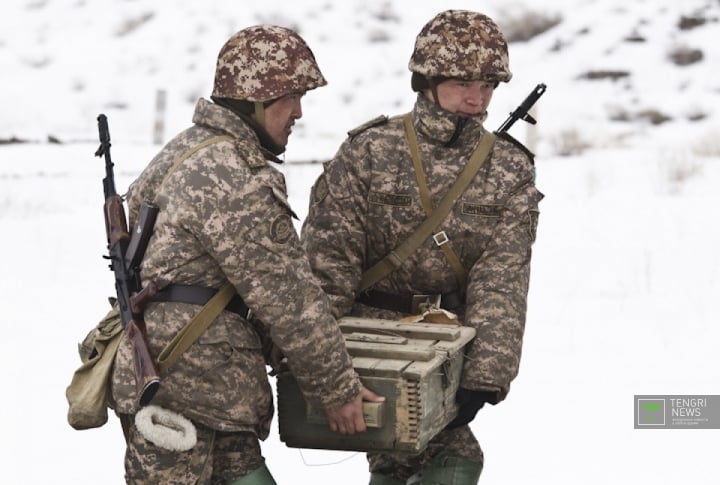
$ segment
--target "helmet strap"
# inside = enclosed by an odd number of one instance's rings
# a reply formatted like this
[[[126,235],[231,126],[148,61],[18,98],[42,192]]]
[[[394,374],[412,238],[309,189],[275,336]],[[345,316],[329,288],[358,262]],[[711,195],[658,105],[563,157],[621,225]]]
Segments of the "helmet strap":
[[[443,108],[440,104],[439,99],[437,87],[437,84],[433,78],[428,78],[429,89],[430,89],[432,94],[434,103],[439,107]]]
[[[264,103],[260,102],[254,102],[254,110],[255,118],[257,122],[261,127],[265,128],[265,120],[266,122],[265,113],[265,107]]]

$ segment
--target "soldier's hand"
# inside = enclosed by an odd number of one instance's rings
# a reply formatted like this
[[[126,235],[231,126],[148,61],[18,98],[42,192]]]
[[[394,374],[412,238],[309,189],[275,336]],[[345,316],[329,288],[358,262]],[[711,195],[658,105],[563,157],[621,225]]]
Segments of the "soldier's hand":
[[[457,391],[456,396],[456,401],[458,405],[458,415],[447,425],[446,429],[453,429],[468,424],[473,420],[480,409],[487,403],[494,405],[501,400],[499,391],[480,391],[472,390],[460,387]]]
[[[363,415],[362,406],[362,401],[379,402],[383,402],[386,398],[376,394],[363,386],[361,392],[352,400],[339,407],[326,410],[329,425],[332,431],[350,435],[359,432],[365,431],[366,427]]]

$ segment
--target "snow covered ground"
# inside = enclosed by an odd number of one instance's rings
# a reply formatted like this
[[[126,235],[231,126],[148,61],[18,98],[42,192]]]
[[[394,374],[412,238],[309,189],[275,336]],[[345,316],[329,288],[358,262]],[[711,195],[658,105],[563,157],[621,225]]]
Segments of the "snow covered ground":
[[[482,484],[716,484],[720,478],[718,430],[633,430],[634,394],[720,394],[720,334],[717,301],[720,290],[720,228],[718,224],[720,161],[718,118],[720,83],[711,73],[718,64],[718,2],[550,0],[541,11],[562,13],[562,23],[529,42],[511,44],[512,82],[497,91],[488,125],[496,127],[538,81],[549,87],[538,106],[537,185],[545,193],[533,265],[526,337],[521,372],[506,402],[483,410],[472,425],[486,453]],[[64,390],[77,363],[76,344],[106,311],[105,297],[112,293],[112,277],[103,259],[105,238],[101,212],[103,165],[93,154],[97,146],[95,118],[100,111],[109,115],[118,188],[125,188],[160,147],[151,144],[154,89],[168,88],[167,137],[188,124],[194,97],[208,94],[216,52],[230,32],[262,20],[301,28],[331,84],[306,96],[304,118],[290,141],[287,161],[328,159],[349,128],[380,113],[394,114],[410,108],[412,101],[406,64],[417,30],[440,9],[435,2],[361,2],[265,1],[262,8],[209,0],[203,2],[71,1],[7,1],[0,22],[0,69],[2,73],[0,140],[15,136],[33,143],[0,145],[0,217],[2,260],[0,284],[0,361],[6,380],[0,408],[2,483],[122,484],[123,439],[116,422],[92,431],[76,432],[66,424]],[[262,447],[278,483],[368,483],[363,454],[289,449],[278,441],[276,429]],[[321,169],[320,164],[285,164],[291,202],[301,218],[306,214],[309,186]],[[488,0],[485,11],[507,20],[539,5]],[[680,67],[667,60],[668,51],[679,45],[703,49],[703,61]],[[630,71],[629,80],[579,80],[583,72],[601,69]],[[699,13],[713,21],[692,30],[678,30],[677,19]],[[635,116],[650,108],[671,116],[673,120],[656,126]],[[476,2],[458,1],[441,7],[478,8]],[[634,33],[647,38],[645,43],[622,40]],[[524,125],[511,130],[520,139],[527,138]],[[132,20],[141,24],[126,35],[121,32]],[[69,143],[44,143],[49,135]]]

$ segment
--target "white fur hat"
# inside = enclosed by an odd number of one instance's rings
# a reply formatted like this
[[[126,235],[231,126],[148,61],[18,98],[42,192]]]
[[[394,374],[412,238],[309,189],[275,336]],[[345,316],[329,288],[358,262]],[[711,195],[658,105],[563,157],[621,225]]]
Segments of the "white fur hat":
[[[149,405],[141,409],[135,416],[135,423],[136,427],[143,437],[157,446],[172,451],[186,451],[192,449],[197,441],[196,429],[190,420],[179,414],[155,405]]]

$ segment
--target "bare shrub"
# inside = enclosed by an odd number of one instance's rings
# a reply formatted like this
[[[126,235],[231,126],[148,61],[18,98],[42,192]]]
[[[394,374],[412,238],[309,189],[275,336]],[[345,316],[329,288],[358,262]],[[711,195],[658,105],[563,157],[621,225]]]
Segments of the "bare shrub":
[[[50,57],[46,55],[42,55],[37,57],[30,57],[22,59],[22,63],[34,69],[41,69],[47,67],[52,62]]]
[[[562,16],[558,13],[550,13],[531,11],[526,11],[519,14],[513,14],[503,13],[503,20],[499,21],[503,34],[508,42],[525,42],[551,29],[562,22]]]
[[[609,109],[609,118],[611,121],[624,122],[628,122],[632,119],[631,115],[624,107],[620,106],[615,106]]]
[[[122,37],[126,35],[131,33],[144,24],[150,21],[154,16],[154,12],[147,12],[137,17],[126,19],[121,23],[115,31],[115,35],[118,37]]]
[[[668,172],[669,181],[672,187],[676,187],[676,190],[679,191],[681,186],[685,184],[690,179],[700,174],[701,172],[701,165],[696,162],[688,162],[671,166]]]
[[[36,1],[30,1],[26,3],[26,8],[29,10],[40,9],[44,8],[47,4],[47,0],[38,0]]]
[[[550,140],[556,154],[560,156],[570,156],[582,154],[582,153],[593,146],[590,143],[584,139],[576,129],[569,129],[561,132]]]
[[[609,112],[609,119],[612,121],[622,122],[641,121],[646,121],[653,125],[659,125],[672,120],[672,117],[656,109],[650,108],[638,111],[633,113],[628,111],[623,106],[614,106],[608,110]]]
[[[571,45],[572,45],[572,40],[557,38],[552,45],[549,50],[552,52],[558,52]],[[591,31],[589,27],[583,27],[576,32],[575,36],[578,37],[588,35]]]
[[[385,29],[371,29],[368,33],[368,41],[371,43],[383,43],[388,42],[392,39],[390,35]]]
[[[688,16],[682,15],[678,23],[678,28],[681,30],[689,30],[703,25],[708,21],[704,17],[696,16]]]
[[[371,13],[372,17],[373,17],[383,22],[392,22],[396,23],[400,22],[400,16],[395,10],[390,2],[385,2],[378,9]]]
[[[568,43],[560,39],[556,39],[552,46],[549,48],[550,52],[559,52],[563,49],[568,45],[570,45]]]
[[[720,157],[720,131],[716,131],[714,132],[708,132],[701,136],[691,144],[691,150],[694,155],[701,157]]]
[[[686,47],[687,46],[678,46],[671,50],[668,55],[674,64],[680,66],[686,66],[701,61],[703,58],[703,51],[699,49]]]
[[[672,120],[673,118],[668,115],[663,113],[656,109],[645,109],[637,113],[637,119],[645,120],[649,122],[653,125],[659,125]]]
[[[658,160],[661,179],[661,183],[669,194],[677,194],[682,192],[683,188],[688,181],[695,177],[699,176],[702,171],[702,165],[690,154],[685,152],[681,153],[673,150],[662,150],[661,156]]]
[[[628,71],[620,70],[592,70],[588,71],[580,76],[581,79],[594,80],[600,80],[609,79],[613,81],[631,76]]]
[[[30,141],[28,140],[19,138],[13,135],[14,136],[12,136],[8,138],[0,138],[0,145],[15,144],[23,143],[27,143]]]
[[[626,42],[633,43],[643,43],[647,41],[647,39],[642,35],[635,31],[634,31],[622,39]]]
[[[692,111],[687,113],[686,118],[690,121],[700,121],[707,118],[708,114],[702,111],[698,110],[694,111]]]
[[[115,101],[111,101],[104,104],[104,107],[107,109],[117,110],[120,111],[125,110],[129,108],[129,104],[125,101],[119,100]]]

